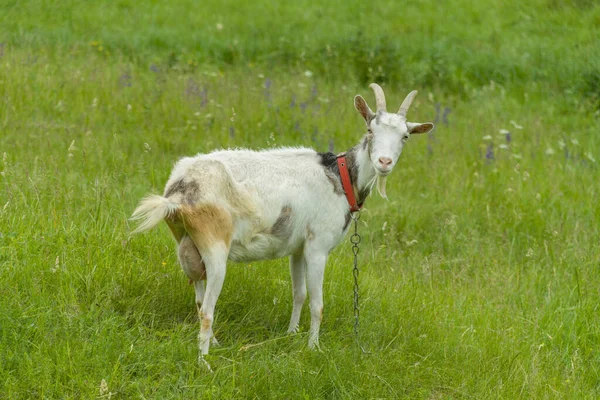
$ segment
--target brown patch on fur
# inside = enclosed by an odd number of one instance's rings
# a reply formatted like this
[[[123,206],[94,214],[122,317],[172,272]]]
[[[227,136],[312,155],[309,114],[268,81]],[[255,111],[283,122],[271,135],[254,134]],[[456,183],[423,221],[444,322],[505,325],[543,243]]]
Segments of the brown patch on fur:
[[[186,230],[190,235],[200,254],[202,254],[203,249],[211,248],[216,242],[222,242],[229,246],[233,232],[233,224],[231,215],[222,207],[216,205],[206,204],[195,206],[183,205],[179,211],[180,217],[183,221]]]
[[[212,324],[212,320],[203,315],[201,321],[201,329],[202,331],[206,331],[210,330]]]
[[[290,206],[283,206],[280,215],[270,230],[271,234],[275,236],[287,238],[291,232],[290,233],[291,223],[291,216],[292,210]]]

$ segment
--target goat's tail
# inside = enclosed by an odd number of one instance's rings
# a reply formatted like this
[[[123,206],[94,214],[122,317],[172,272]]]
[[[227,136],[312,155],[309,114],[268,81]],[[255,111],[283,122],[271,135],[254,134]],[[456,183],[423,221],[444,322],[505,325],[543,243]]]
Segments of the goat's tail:
[[[179,205],[162,196],[156,195],[151,195],[142,199],[139,206],[135,210],[129,220],[137,221],[141,220],[140,225],[131,234],[135,234],[149,230],[156,226],[159,222],[176,211],[178,210]]]

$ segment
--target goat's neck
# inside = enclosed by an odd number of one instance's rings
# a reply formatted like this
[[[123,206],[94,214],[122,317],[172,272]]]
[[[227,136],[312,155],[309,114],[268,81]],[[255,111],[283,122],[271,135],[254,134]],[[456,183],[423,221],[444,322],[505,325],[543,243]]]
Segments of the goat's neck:
[[[357,199],[359,204],[364,202],[375,182],[376,176],[376,172],[370,159],[370,148],[367,137],[363,141],[347,151],[347,162],[349,167],[349,171]]]

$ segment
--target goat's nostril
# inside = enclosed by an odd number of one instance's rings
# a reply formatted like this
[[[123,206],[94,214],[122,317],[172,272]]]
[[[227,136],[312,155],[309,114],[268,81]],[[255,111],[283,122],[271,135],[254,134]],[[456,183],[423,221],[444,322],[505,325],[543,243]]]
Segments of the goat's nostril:
[[[379,161],[382,165],[387,167],[391,165],[392,163],[392,159],[387,157],[381,157],[380,156]]]

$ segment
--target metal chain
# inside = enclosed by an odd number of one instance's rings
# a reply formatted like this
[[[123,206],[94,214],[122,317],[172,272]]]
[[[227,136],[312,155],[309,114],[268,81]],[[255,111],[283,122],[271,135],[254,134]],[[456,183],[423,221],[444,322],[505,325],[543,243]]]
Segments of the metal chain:
[[[367,353],[360,344],[359,337],[359,331],[360,323],[359,319],[360,315],[359,300],[359,290],[358,275],[359,277],[358,261],[359,245],[361,241],[361,237],[358,233],[358,221],[360,218],[360,211],[350,215],[354,223],[354,233],[350,236],[350,241],[352,244],[352,250],[354,257],[353,273],[354,281],[354,295],[353,299],[354,315],[354,333],[356,341],[363,353]]]

